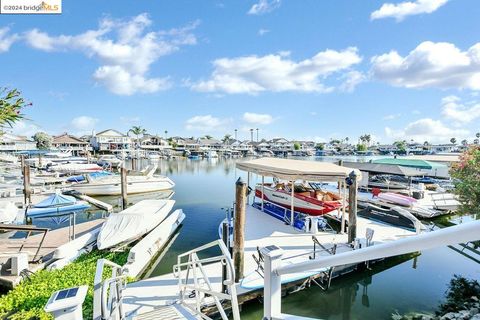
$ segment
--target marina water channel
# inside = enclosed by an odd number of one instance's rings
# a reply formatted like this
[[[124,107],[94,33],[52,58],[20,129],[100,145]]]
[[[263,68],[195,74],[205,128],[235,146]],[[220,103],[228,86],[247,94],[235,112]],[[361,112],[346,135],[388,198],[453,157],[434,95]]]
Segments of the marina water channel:
[[[410,312],[432,312],[441,303],[449,282],[455,274],[474,279],[480,279],[480,256],[472,254],[467,256],[448,247],[442,247],[406,257],[402,257],[377,264],[372,269],[354,273],[333,280],[331,286],[326,292],[315,286],[285,297],[282,304],[283,310],[291,314],[326,319],[392,319],[392,313],[404,314]],[[218,226],[225,217],[226,213],[225,209],[231,207],[234,199],[234,185],[237,178],[242,177],[246,182],[246,173],[235,169],[235,159],[219,159],[192,160],[186,159],[160,160],[157,173],[169,176],[176,184],[172,199],[176,200],[175,208],[182,208],[186,215],[183,225],[175,236],[169,248],[163,252],[160,260],[153,264],[147,273],[148,277],[169,273],[176,262],[177,255],[218,238]],[[261,319],[263,314],[263,305],[259,301],[244,305],[241,313],[242,319]],[[480,218],[472,216],[454,216],[426,223],[430,228],[440,227],[452,222],[456,223]],[[162,198],[169,195],[162,193],[129,196],[129,201],[134,202],[147,198]],[[78,215],[77,222],[100,217],[102,212],[91,212]],[[121,200],[115,197],[98,197],[104,201],[120,207]],[[337,162],[339,157],[318,157],[310,160]],[[39,221],[36,225],[53,227],[52,221]],[[367,161],[367,156],[357,159],[350,157],[345,159],[351,161]],[[253,176],[249,185],[253,187],[257,177]],[[68,226],[68,221],[60,224]]]

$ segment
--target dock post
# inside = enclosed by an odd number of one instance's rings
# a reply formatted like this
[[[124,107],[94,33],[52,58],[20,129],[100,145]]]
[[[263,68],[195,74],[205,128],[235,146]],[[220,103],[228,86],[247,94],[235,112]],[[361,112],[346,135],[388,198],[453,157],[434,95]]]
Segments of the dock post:
[[[281,299],[282,293],[281,276],[276,273],[276,269],[282,265],[283,250],[275,246],[269,246],[273,249],[261,248],[260,251],[263,255],[265,261],[264,264],[264,294],[263,298],[264,310],[264,314],[263,319],[269,319],[267,320],[281,318]]]
[[[121,168],[121,187],[122,205],[122,209],[125,210],[126,209],[128,205],[127,192],[127,170],[123,165]]]
[[[30,177],[30,169],[29,165],[25,163],[25,159],[23,155],[21,157],[22,172],[23,176],[24,196],[24,200],[25,206],[28,206],[31,202],[31,198]]]
[[[246,184],[240,177],[236,183],[236,194],[235,211],[234,234],[234,241],[233,254],[235,274],[235,281],[238,282],[243,278],[244,268],[244,239],[245,235],[246,205],[247,189]]]
[[[228,249],[230,248],[229,241],[229,227],[228,222],[223,222],[222,225],[222,240]],[[222,290],[220,290],[224,293],[228,293],[227,286],[224,282],[227,278],[227,269],[226,264],[222,264]]]
[[[348,180],[349,188],[349,211],[348,232],[348,243],[353,243],[356,237],[357,215],[357,175],[355,171],[352,171],[349,175],[349,182]]]
[[[41,168],[42,166],[42,156],[40,152],[38,155],[38,167]]]

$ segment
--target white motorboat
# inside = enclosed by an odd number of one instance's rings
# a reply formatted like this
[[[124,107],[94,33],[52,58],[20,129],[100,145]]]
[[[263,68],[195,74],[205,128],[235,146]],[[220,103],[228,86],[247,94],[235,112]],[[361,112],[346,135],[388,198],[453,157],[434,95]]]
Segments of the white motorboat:
[[[132,242],[140,238],[148,233],[161,223],[167,216],[171,210],[175,202],[174,200],[144,200],[118,213],[111,214],[104,223],[97,238],[97,246],[100,250],[124,245]]]
[[[102,155],[97,162],[97,164],[103,167],[108,166],[112,167],[116,167],[120,166],[123,162],[123,161],[119,159],[114,155]]]
[[[207,153],[206,157],[209,159],[218,158],[218,153],[214,150],[209,150]]]
[[[89,173],[99,171],[103,170],[101,169],[103,168],[97,165],[98,164],[78,163],[68,163],[66,164],[61,164],[49,166],[50,170],[55,172],[71,174],[78,174]]]
[[[147,158],[152,161],[158,161],[161,157],[161,155],[157,152],[152,151],[147,154]]]
[[[154,175],[156,167],[153,167],[153,169],[145,175],[127,175],[127,193],[130,194],[151,192],[174,189],[175,183],[167,177],[159,175]],[[97,178],[98,179],[92,179],[89,175],[87,178],[88,182],[75,184],[71,186],[72,189],[83,194],[90,195],[117,195],[121,194],[121,177],[118,175],[111,175]]]

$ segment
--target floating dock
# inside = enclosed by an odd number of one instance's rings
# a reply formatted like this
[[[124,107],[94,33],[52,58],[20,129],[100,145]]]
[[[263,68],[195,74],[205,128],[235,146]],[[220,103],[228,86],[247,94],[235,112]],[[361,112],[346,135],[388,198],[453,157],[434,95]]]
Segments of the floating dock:
[[[40,262],[36,263],[29,263],[28,271],[35,272],[45,268],[46,264],[51,260],[56,249],[70,241],[70,226],[57,229],[46,232],[42,245],[38,248],[44,235],[43,233],[33,235],[27,238],[13,239],[1,239],[0,244],[0,256],[4,262],[8,257],[18,253],[28,253],[28,261],[32,261],[38,249],[37,259],[42,258]],[[12,288],[19,284],[23,277],[11,275],[2,267],[0,271],[0,287]],[[104,219],[98,219],[78,224],[74,227],[76,236],[80,236],[100,226],[104,221]],[[15,225],[10,226],[15,227]]]
[[[258,267],[253,255],[258,256],[256,247],[266,247],[274,244],[284,250],[284,263],[294,263],[310,260],[310,256],[314,248],[314,244],[312,238],[313,234],[299,231],[251,206],[247,206],[246,214],[245,239],[245,278],[237,286],[238,299],[240,304],[263,295],[263,279],[257,271]],[[172,273],[155,277],[128,284],[123,293],[123,309],[128,319],[174,303],[178,298],[178,280]],[[414,236],[416,233],[399,228],[390,226],[361,218],[357,218],[357,234],[365,246],[367,228],[373,230],[373,245],[397,240],[405,237]],[[342,252],[353,249],[347,245],[347,235],[327,232],[319,232],[314,235],[325,248],[331,248],[337,243],[337,252]],[[204,264],[204,269],[207,274],[214,290],[220,292],[221,288],[221,281],[222,267],[221,263]],[[295,274],[281,280],[285,287],[294,282],[302,282],[320,275],[320,271],[316,273]],[[353,270],[355,266],[348,266],[337,269],[334,277]],[[330,254],[325,250],[323,254]]]

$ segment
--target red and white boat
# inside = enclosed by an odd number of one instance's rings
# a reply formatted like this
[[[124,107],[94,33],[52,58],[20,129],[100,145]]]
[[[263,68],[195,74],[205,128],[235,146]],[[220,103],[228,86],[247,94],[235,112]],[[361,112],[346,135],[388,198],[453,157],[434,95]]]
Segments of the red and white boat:
[[[340,196],[334,193],[306,187],[302,185],[295,185],[294,199],[293,203],[295,211],[314,216],[322,215],[338,209],[342,207],[342,204]],[[285,184],[278,184],[274,186],[266,183],[263,187],[263,199],[289,209],[291,208],[291,185]],[[255,195],[260,199],[262,198],[262,186],[257,184],[255,191]]]

